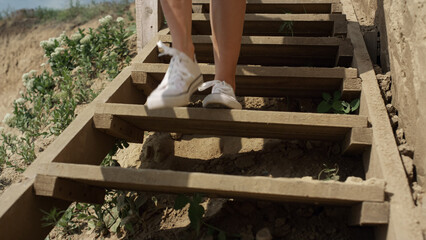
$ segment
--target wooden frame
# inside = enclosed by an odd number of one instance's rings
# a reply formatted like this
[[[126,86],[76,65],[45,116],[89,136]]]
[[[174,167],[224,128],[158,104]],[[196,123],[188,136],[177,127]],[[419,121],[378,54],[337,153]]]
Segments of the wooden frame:
[[[71,186],[71,188],[86,187],[93,187],[91,181],[99,182],[99,179],[71,180],[76,174],[69,175],[67,180],[57,180],[66,177],[66,172],[53,171],[49,168],[68,167],[65,163],[96,165],[100,163],[117,139],[95,128],[94,114],[100,110],[95,108],[100,104],[141,104],[145,102],[146,96],[134,87],[131,68],[125,68],[94,101],[85,108],[71,124],[35,161],[24,173],[24,180],[9,187],[0,197],[0,232],[5,239],[43,239],[51,228],[41,228],[41,210],[49,211],[53,206],[62,209],[67,207],[72,199],[65,197],[57,188],[61,186]],[[376,202],[363,202],[353,206],[354,215],[351,222],[358,225],[382,224],[376,227],[376,239],[423,239],[422,233],[417,217],[418,210],[414,205],[410,190],[396,145],[383,101],[381,97],[375,76],[352,5],[350,0],[343,0],[343,11],[349,20],[348,33],[354,48],[354,63],[358,70],[362,83],[360,117],[368,117],[372,129],[367,130],[371,136],[371,146],[363,153],[367,179],[374,182],[378,179],[386,180],[385,194],[383,198],[383,186],[379,188],[380,199],[368,199]],[[157,60],[156,40],[163,37],[157,35],[138,52],[135,62],[148,63]],[[346,141],[365,145],[369,144],[368,139],[361,140],[352,132],[346,136]],[[383,210],[379,214],[369,211],[372,207]],[[135,128],[135,124],[120,123],[129,128]],[[96,194],[88,198],[95,201],[100,199]],[[86,168],[98,170],[103,168],[95,166],[90,166]],[[36,177],[39,184],[45,182],[44,186],[35,185]],[[87,167],[77,165],[76,170]],[[270,0],[257,0],[265,3]],[[118,170],[124,172],[130,171],[125,169]],[[45,196],[52,196],[60,199],[51,198]],[[309,0],[293,0],[297,1],[311,1]],[[383,202],[385,198],[389,204]],[[115,121],[113,116],[110,121]],[[167,29],[162,34],[167,33]],[[105,171],[114,171],[109,169]]]

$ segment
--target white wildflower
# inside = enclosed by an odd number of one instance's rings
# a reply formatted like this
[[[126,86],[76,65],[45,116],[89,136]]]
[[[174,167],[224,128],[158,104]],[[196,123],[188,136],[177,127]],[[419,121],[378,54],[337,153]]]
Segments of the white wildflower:
[[[45,67],[46,63],[43,63],[39,66],[41,67]]]
[[[7,113],[4,118],[2,122],[5,124],[9,125],[11,121],[13,118],[13,114],[9,113]]]
[[[2,133],[4,129],[3,127],[0,127],[0,133]]]
[[[26,85],[25,85],[28,91],[32,90],[32,89],[34,85],[34,79],[29,79],[26,83]]]
[[[20,92],[19,90],[19,94],[22,95],[25,93],[21,90]]]
[[[91,35],[87,34],[89,35],[84,36],[80,41],[81,44],[85,44],[89,43],[91,39]]]
[[[110,15],[108,15],[103,18],[99,19],[99,21],[101,25],[105,25],[111,22],[112,18]]]
[[[23,98],[19,98],[15,100],[15,104],[22,104],[26,102],[27,101]]]
[[[24,73],[22,76],[22,80],[24,83],[28,81],[26,80],[28,80],[30,76],[29,73]]]
[[[55,42],[56,38],[49,38],[49,40],[42,41],[40,42],[40,46],[45,49],[51,48],[55,46]]]
[[[29,73],[30,76],[35,76],[37,73],[37,71],[35,70],[31,70]]]
[[[79,41],[82,37],[83,36],[79,33],[81,32],[76,32],[71,36],[71,40],[75,41]]]
[[[116,22],[118,22],[119,23],[124,21],[125,20],[121,17],[117,17]]]
[[[64,42],[66,38],[66,33],[64,30],[61,35],[60,33],[60,36],[57,38],[55,39],[58,41],[59,45],[63,45]]]

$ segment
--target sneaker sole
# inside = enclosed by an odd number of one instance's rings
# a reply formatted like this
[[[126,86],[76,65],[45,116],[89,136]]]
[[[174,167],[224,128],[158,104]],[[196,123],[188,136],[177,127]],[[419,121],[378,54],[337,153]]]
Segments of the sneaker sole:
[[[242,107],[240,103],[233,98],[225,94],[215,93],[217,94],[211,94],[207,95],[203,101],[203,107],[208,108],[221,108],[238,109],[242,109]]]
[[[200,74],[191,84],[187,92],[181,93],[183,94],[172,96],[152,96],[148,97],[146,104],[149,109],[157,109],[162,108],[175,107],[186,106],[190,102],[190,98],[194,92],[196,92],[198,88],[203,82],[203,76]]]

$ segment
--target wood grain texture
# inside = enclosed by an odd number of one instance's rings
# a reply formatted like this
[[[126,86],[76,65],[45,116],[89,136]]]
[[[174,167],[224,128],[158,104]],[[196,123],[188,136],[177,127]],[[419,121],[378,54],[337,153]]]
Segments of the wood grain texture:
[[[99,187],[112,188],[137,191],[146,191],[174,193],[204,193],[215,196],[246,198],[253,198],[278,201],[305,202],[354,205],[354,203],[366,201],[379,202],[384,202],[384,181],[356,183],[312,180],[293,178],[279,178],[238,176],[202,173],[194,173],[165,170],[141,169],[132,169],[116,167],[104,167],[84,165],[52,163],[39,166],[39,174],[69,179]]]
[[[367,127],[367,118],[362,116],[350,115],[282,112],[242,110],[192,108],[179,107],[166,109],[150,110],[143,105],[115,104],[99,104],[95,113],[103,115],[107,114],[116,116],[142,129],[151,131],[176,132],[195,134],[204,134],[249,137],[261,137],[295,139],[314,139],[343,140],[351,128],[358,127]]]
[[[338,90],[342,90],[342,94],[346,100],[350,100],[359,97],[361,86],[360,80],[357,77],[357,73],[356,69],[350,68],[324,68],[302,67],[278,67],[256,66],[238,65],[236,71],[236,96],[278,97],[321,97],[322,92],[333,92]],[[132,77],[133,83],[147,95],[161,82],[168,68],[168,64],[133,63],[132,68]],[[200,64],[200,68],[203,75],[204,81],[213,80],[215,73],[215,69],[214,65]]]

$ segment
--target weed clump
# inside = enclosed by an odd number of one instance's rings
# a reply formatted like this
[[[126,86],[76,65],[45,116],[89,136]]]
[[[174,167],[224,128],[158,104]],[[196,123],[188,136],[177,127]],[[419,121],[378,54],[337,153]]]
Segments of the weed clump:
[[[128,24],[121,17],[114,21],[110,15],[100,19],[101,24],[98,28],[80,29],[69,37],[64,32],[59,37],[53,38],[40,42],[40,46],[43,48],[47,61],[41,65],[44,69],[40,72],[33,70],[22,75],[22,81],[26,91],[20,91],[20,97],[13,102],[13,112],[6,115],[2,122],[9,127],[20,131],[19,136],[4,132],[4,129],[0,129],[0,169],[7,167],[14,167],[19,171],[23,171],[10,161],[12,156],[21,160],[28,166],[36,157],[34,142],[41,137],[57,136],[70,124],[76,115],[75,111],[77,105],[89,103],[96,97],[101,90],[93,87],[94,81],[112,80],[122,69],[130,63],[129,37],[135,33],[128,30]]]

